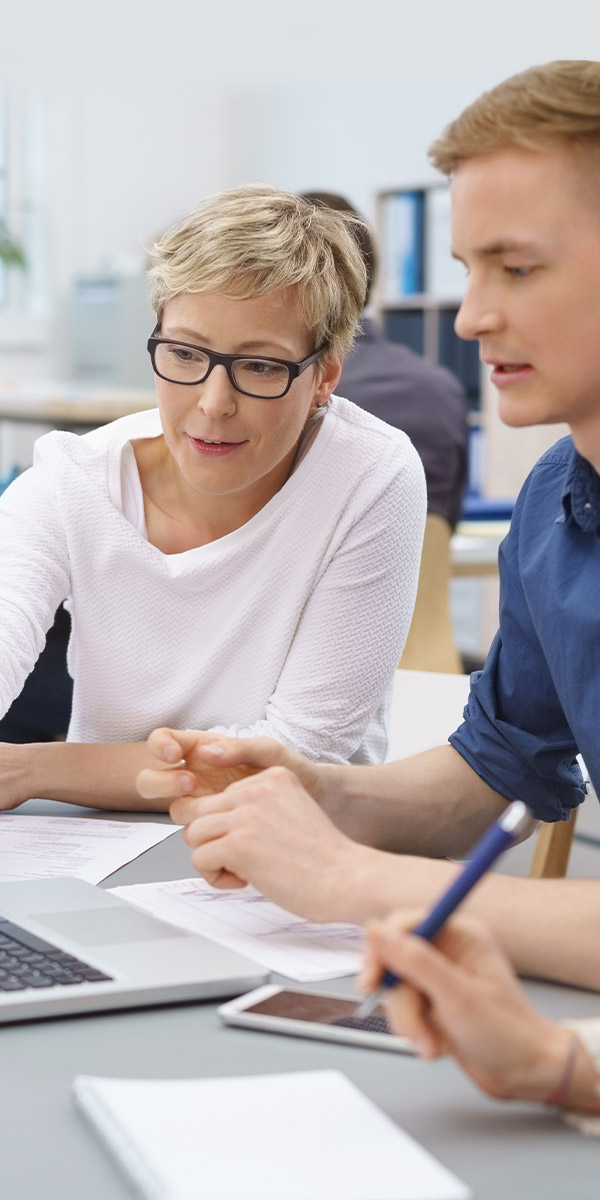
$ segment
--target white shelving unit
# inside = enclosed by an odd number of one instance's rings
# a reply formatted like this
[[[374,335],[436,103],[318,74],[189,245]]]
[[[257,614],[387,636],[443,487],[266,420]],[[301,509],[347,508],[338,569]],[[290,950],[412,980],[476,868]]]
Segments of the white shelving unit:
[[[471,464],[471,484],[486,497],[516,497],[525,478],[541,454],[568,430],[562,425],[509,429],[498,418],[495,389],[489,382],[487,370],[480,367],[477,343],[461,341],[453,330],[453,323],[461,302],[465,280],[464,268],[450,254],[450,190],[447,182],[437,182],[427,184],[405,185],[380,191],[376,199],[376,221],[381,260],[380,278],[375,298],[379,318],[387,336],[407,344],[433,362],[448,367],[461,380],[467,391],[472,429]],[[417,290],[407,290],[415,281]]]

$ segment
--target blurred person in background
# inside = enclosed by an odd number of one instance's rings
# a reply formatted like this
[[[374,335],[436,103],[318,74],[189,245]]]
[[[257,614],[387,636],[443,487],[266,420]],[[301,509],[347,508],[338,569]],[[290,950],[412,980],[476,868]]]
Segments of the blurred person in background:
[[[466,480],[467,458],[467,399],[463,388],[451,372],[429,361],[408,347],[388,339],[370,314],[369,306],[378,264],[374,240],[367,223],[361,218],[355,232],[367,272],[367,292],[359,332],[343,366],[338,392],[362,408],[408,434],[423,463],[427,483],[428,513],[438,514],[454,529],[459,518]],[[325,191],[311,191],[302,194],[310,202],[359,217],[349,201],[341,195]]]

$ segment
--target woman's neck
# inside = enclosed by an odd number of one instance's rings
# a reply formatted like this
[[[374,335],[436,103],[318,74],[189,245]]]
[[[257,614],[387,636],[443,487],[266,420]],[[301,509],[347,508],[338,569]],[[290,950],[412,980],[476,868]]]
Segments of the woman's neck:
[[[149,542],[166,554],[181,553],[210,543],[226,536],[251,520],[283,486],[291,471],[296,455],[295,447],[268,477],[258,480],[256,486],[223,495],[195,491],[182,476],[167,448],[163,437],[140,440],[133,445],[143,493],[146,528]]]

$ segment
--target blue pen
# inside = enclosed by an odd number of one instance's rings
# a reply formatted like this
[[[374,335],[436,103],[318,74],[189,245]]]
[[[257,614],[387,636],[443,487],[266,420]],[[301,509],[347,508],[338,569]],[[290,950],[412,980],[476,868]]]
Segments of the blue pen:
[[[475,845],[471,857],[462,871],[424,919],[412,932],[428,941],[432,941],[460,903],[502,853],[517,841],[533,818],[523,802],[517,801],[510,804],[497,821],[492,825]],[[400,983],[402,979],[386,969],[378,986],[358,1007],[355,1015],[356,1019],[363,1019],[370,1015],[382,998],[384,992]]]

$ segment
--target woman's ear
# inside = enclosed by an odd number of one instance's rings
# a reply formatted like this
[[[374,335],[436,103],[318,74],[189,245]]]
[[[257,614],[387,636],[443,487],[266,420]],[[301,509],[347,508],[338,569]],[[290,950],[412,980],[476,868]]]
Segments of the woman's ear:
[[[337,385],[342,374],[343,362],[339,357],[334,357],[327,350],[317,365],[318,376],[313,401],[313,406],[318,408],[326,404]]]

